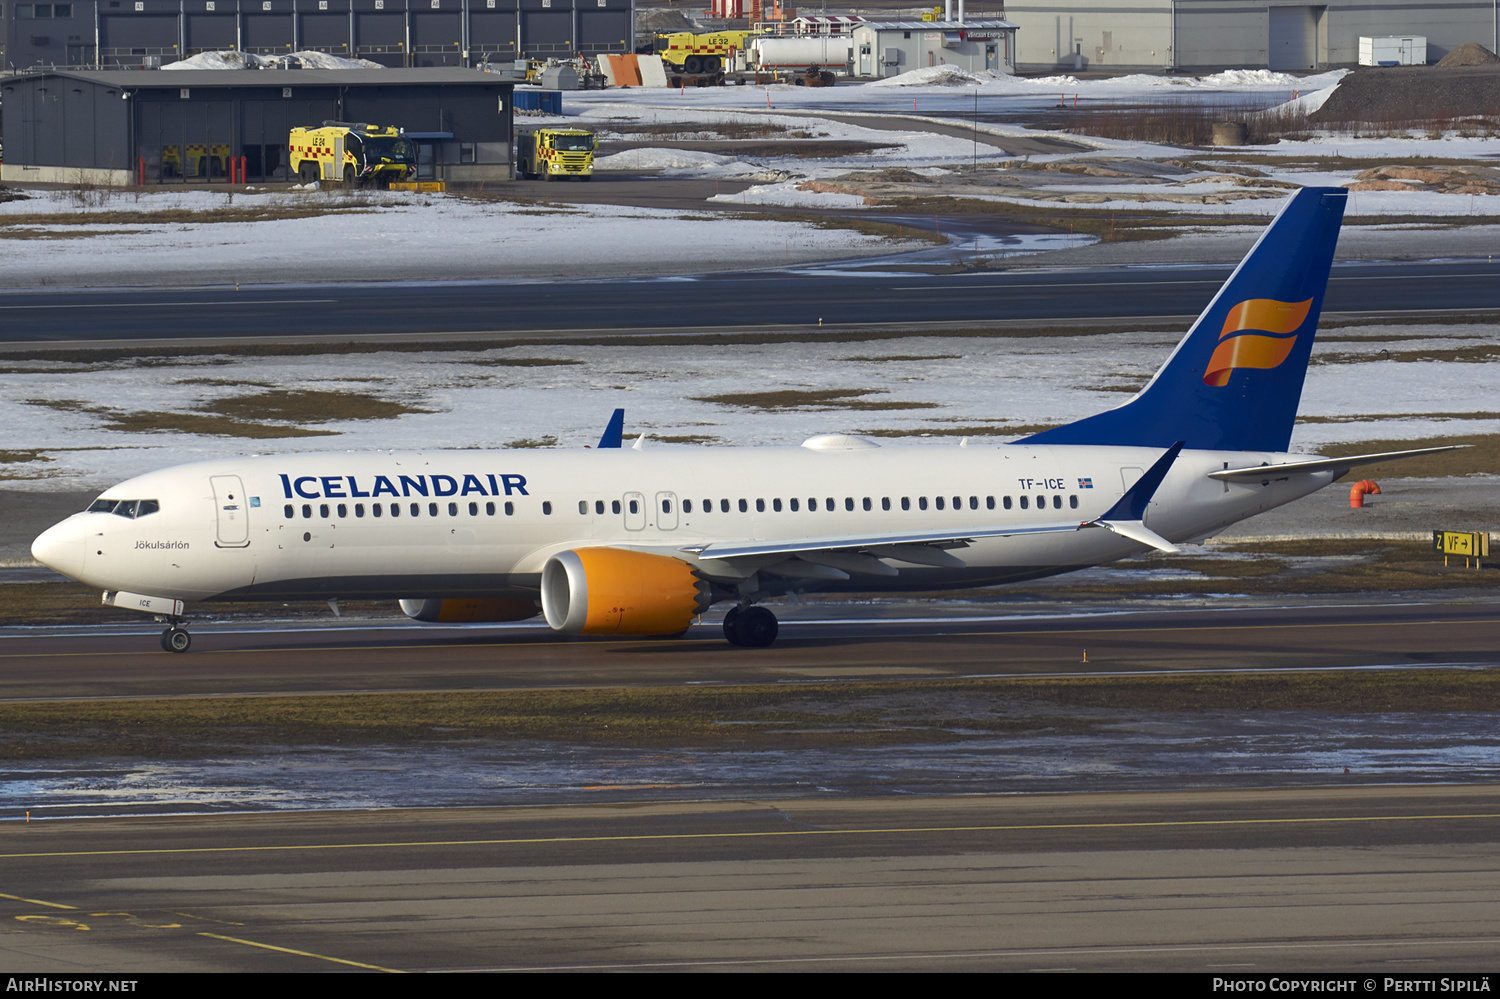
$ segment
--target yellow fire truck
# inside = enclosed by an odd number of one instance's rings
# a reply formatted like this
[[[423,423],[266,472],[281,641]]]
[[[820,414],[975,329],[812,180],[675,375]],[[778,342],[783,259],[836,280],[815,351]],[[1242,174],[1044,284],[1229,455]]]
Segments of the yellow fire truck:
[[[739,30],[696,34],[692,32],[676,32],[657,35],[656,53],[677,72],[688,74],[717,74],[743,50],[747,40],[754,32]]]
[[[577,177],[584,181],[591,180],[594,164],[595,136],[586,130],[573,128],[554,128],[541,127],[517,133],[516,171],[522,179],[541,179],[550,181],[556,178]]]
[[[397,127],[326,121],[318,128],[292,128],[288,143],[289,169],[304,182],[316,180],[340,181],[348,185],[400,181],[415,173],[417,156],[415,144]]]
[[[161,159],[163,177],[182,176],[190,177],[211,176],[224,176],[229,158],[229,144],[190,144],[184,147],[175,145],[163,147]],[[182,159],[185,150],[187,167],[184,173]]]

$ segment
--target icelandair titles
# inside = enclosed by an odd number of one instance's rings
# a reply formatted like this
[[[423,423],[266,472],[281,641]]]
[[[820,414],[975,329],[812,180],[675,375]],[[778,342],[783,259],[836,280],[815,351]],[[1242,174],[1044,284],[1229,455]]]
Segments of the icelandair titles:
[[[368,498],[385,496],[396,497],[422,496],[426,497],[528,495],[525,477],[519,474],[451,475],[374,475],[373,479],[350,475],[292,477],[286,474],[280,474],[285,499]],[[362,489],[361,479],[370,486],[369,490]]]

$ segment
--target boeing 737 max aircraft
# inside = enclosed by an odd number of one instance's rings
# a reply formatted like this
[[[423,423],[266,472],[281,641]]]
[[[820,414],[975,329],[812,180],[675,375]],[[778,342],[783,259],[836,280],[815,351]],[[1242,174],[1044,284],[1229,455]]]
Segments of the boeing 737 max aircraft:
[[[162,648],[182,653],[191,643],[182,618],[186,601],[392,598],[421,621],[506,621],[543,614],[550,627],[571,635],[663,635],[679,633],[714,602],[733,601],[723,632],[736,645],[765,646],[777,637],[777,619],[759,602],[792,591],[934,590],[1005,583],[1075,570],[1214,534],[1227,526],[1320,489],[1357,465],[1445,448],[1331,459],[1287,452],[1345,203],[1344,189],[1307,189],[1295,193],[1144,390],[1115,409],[1008,444],[895,446],[834,434],[779,448],[622,448],[618,411],[598,449],[297,454],[206,462],[152,472],[113,486],[88,508],[44,532],[32,546],[37,560],[103,591],[106,604],[150,613],[166,624]]]

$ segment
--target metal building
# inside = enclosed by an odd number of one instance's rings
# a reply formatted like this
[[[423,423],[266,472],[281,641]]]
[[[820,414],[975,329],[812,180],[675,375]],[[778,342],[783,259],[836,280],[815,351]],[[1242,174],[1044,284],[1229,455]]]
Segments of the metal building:
[[[860,77],[891,77],[920,68],[944,65],[953,65],[971,72],[990,71],[1013,74],[1015,67],[1015,39],[1017,26],[1008,20],[986,19],[980,20],[866,22],[855,26],[853,33],[854,71]]]
[[[514,81],[476,70],[439,68],[340,71],[284,70],[142,72],[121,70],[37,72],[0,79],[5,158],[0,167],[0,180],[113,185],[210,182],[227,179],[229,158],[243,163],[248,181],[290,181],[286,148],[290,129],[335,120],[401,126],[418,146],[418,178],[462,182],[511,179]]]
[[[1272,3],[1260,0],[1023,0],[1006,8],[1006,17],[1020,27],[1017,66],[1022,70],[1155,70],[1208,71],[1229,68],[1264,68],[1282,71],[1307,71],[1357,64],[1360,36],[1391,35],[1426,35],[1429,59],[1435,62],[1457,45],[1476,40],[1490,47],[1496,43],[1496,0],[1331,0],[1322,4]]]
[[[266,56],[308,50],[368,59],[391,67],[475,66],[483,62],[633,51],[634,0],[75,0],[69,3],[0,3],[4,23],[3,56],[7,69],[78,67],[106,68],[155,67],[205,51],[238,50]]]

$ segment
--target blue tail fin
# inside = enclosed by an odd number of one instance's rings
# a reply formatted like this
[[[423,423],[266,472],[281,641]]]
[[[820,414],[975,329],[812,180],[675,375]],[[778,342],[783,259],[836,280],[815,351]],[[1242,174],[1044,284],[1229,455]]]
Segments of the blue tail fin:
[[[617,449],[622,448],[623,432],[624,408],[616,408],[613,413],[603,433],[597,446],[602,449],[612,448]]]
[[[1308,188],[1298,191],[1283,208],[1143,391],[1121,407],[1017,441],[1022,444],[1072,444],[1165,447],[1184,440],[1188,449],[1284,451],[1288,448],[1347,197],[1343,188]]]

